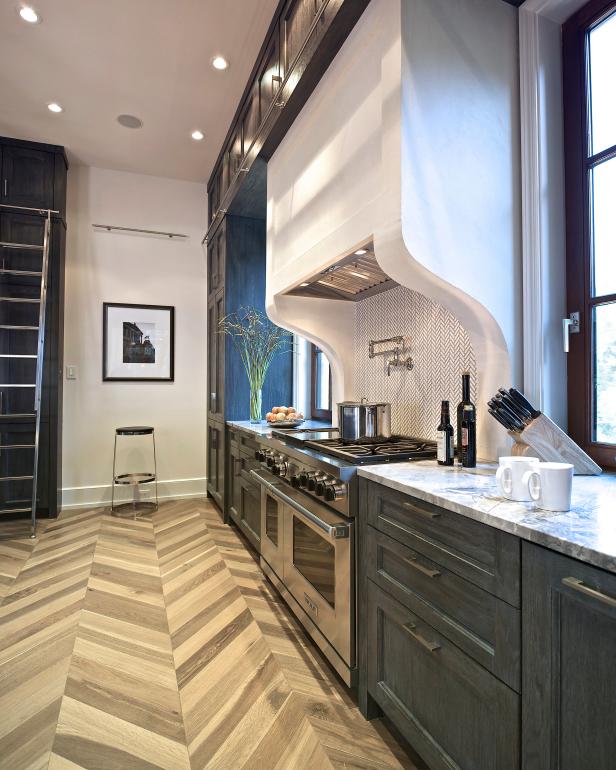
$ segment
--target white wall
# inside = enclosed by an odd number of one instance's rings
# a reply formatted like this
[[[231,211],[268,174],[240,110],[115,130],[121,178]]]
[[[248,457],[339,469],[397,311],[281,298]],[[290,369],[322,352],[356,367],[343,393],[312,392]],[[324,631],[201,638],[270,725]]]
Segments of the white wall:
[[[63,421],[63,506],[96,504],[109,501],[115,427],[128,424],[154,425],[156,432],[158,460],[159,496],[205,495],[206,487],[205,470],[206,434],[206,266],[200,243],[206,220],[204,186],[199,184],[75,165],[69,172],[67,224],[65,323],[65,365],[77,366],[77,380],[64,380]],[[102,312],[103,302],[171,305],[175,307],[175,382],[102,382]],[[186,240],[94,231],[92,222],[188,234]],[[132,449],[117,458],[135,470],[147,470],[151,467],[146,444],[140,439],[124,439]]]
[[[267,308],[273,319],[314,341],[327,352],[333,370],[334,400],[352,395],[353,310],[349,303],[284,297],[280,294],[372,238],[380,266],[398,283],[422,293],[451,310],[466,329],[478,363],[479,447],[484,456],[494,455],[508,440],[503,430],[486,414],[485,403],[501,384],[520,384],[522,359],[519,152],[519,110],[517,54],[517,14],[513,6],[489,0],[373,0],[268,164],[268,241]]]

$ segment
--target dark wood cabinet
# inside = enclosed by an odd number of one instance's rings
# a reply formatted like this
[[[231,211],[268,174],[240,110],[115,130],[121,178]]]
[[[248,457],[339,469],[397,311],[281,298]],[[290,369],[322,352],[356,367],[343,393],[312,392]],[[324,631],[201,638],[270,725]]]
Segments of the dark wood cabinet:
[[[64,312],[64,261],[66,226],[63,216],[65,208],[67,165],[63,148],[0,137],[1,192],[0,201],[0,240],[4,242],[43,245],[44,217],[32,209],[57,209],[61,214],[52,216],[49,254],[44,353],[42,381],[37,498],[37,514],[44,516],[57,516],[61,506],[62,411]],[[33,250],[0,247],[0,296],[38,299],[40,291],[39,277],[26,275],[22,271],[38,272],[41,268],[41,253]],[[30,417],[10,417],[34,412],[34,388],[0,388],[0,445],[34,443],[34,424]],[[36,371],[36,359],[8,359],[8,355],[30,355],[36,352],[37,333],[2,329],[0,333],[1,383],[34,383]],[[32,475],[33,451],[28,449],[0,450],[0,475]],[[38,304],[1,303],[2,324],[38,325]],[[3,482],[0,486],[0,508],[24,507],[31,494],[31,482]],[[17,211],[12,206],[23,207]]]
[[[288,0],[280,3],[245,89],[208,184],[209,222],[215,227],[219,218],[232,209],[231,202],[242,186],[244,176],[259,155],[266,159],[271,156],[367,5],[370,0]]]
[[[33,149],[21,146],[4,146],[2,153],[2,202],[16,206],[53,208],[54,204],[54,153]]]
[[[529,543],[523,543],[524,582],[523,587],[523,687],[522,766],[525,770],[614,770],[616,761],[616,575],[604,571]]]
[[[224,424],[227,420],[249,419],[249,383],[240,354],[229,337],[219,333],[219,321],[226,315],[242,311],[242,308],[254,307],[264,312],[265,296],[265,221],[257,218],[227,215],[207,241],[208,284],[208,423]],[[267,408],[276,404],[289,403],[292,399],[292,353],[288,351],[274,358],[265,381],[263,391],[263,405]],[[252,500],[253,487],[242,487],[233,493],[244,496],[247,504],[240,509],[246,512],[245,528],[247,537],[258,545],[258,517],[253,513],[254,507]],[[212,498],[230,515],[230,500],[225,503],[224,462],[218,472],[223,475],[221,484],[212,484]],[[250,485],[250,476],[244,476],[244,482]],[[222,457],[228,456],[223,447]],[[220,440],[224,446],[224,432]]]
[[[448,639],[368,580],[367,608],[370,619],[367,643],[368,683],[371,695],[433,770],[450,770],[456,768],[468,770],[516,770],[519,766],[519,696],[467,656]]]
[[[359,703],[361,712],[369,718],[385,712],[432,770],[513,770],[519,768],[521,633],[520,592],[520,540],[475,521],[375,483],[359,479],[358,564],[358,613]]]
[[[222,509],[224,497],[224,470],[225,458],[224,423],[211,420],[208,420],[207,439],[208,443],[207,452],[207,487],[208,493]]]

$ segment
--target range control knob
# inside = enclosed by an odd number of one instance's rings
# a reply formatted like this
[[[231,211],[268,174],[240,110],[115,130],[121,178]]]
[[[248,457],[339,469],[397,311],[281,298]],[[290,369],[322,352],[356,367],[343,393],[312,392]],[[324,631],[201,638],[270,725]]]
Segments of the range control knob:
[[[300,478],[301,477],[297,475],[293,475],[290,479],[291,485],[295,488],[299,488],[301,485]]]
[[[266,460],[265,460],[268,467],[271,468],[276,464],[276,457],[274,453],[270,451],[269,451],[265,453],[266,455]]]
[[[344,498],[346,495],[346,488],[344,484],[340,483],[333,483],[325,485],[324,496],[325,500],[332,502]]]
[[[304,471],[299,474],[298,479],[300,488],[301,487],[306,487],[311,474],[312,473]]]
[[[260,462],[264,462],[266,458],[265,452],[262,450],[256,450],[255,453],[255,459]]]
[[[334,483],[334,479],[325,475],[324,477],[317,481],[315,487],[315,491],[318,496],[324,496],[325,492],[327,486]]]
[[[271,468],[273,474],[282,477],[286,476],[287,470],[287,463],[283,461],[284,462],[278,462],[274,464]]]
[[[326,474],[317,472],[311,473],[308,479],[307,483],[307,487],[309,491],[315,492],[317,487],[318,482],[327,478]]]

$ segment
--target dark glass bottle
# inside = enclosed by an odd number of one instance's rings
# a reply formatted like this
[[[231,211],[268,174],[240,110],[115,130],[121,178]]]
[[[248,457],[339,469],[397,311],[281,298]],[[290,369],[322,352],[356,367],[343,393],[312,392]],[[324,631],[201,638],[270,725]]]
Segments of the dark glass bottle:
[[[456,420],[456,442],[457,460],[459,464],[462,464],[462,427],[463,411],[466,406],[471,406],[474,412],[475,408],[470,398],[470,372],[462,372],[462,399],[457,407]]]
[[[443,399],[441,407],[441,419],[437,429],[437,460],[438,464],[451,466],[454,462],[454,450],[453,427],[450,421],[449,401]]]
[[[462,466],[466,468],[472,468],[476,467],[476,413],[474,405],[469,404],[464,406],[462,414],[461,425],[461,447],[459,450]]]

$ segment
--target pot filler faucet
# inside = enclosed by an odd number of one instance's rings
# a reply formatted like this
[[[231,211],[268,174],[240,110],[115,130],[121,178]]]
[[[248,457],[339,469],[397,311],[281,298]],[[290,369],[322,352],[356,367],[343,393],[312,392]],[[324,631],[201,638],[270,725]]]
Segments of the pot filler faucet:
[[[404,368],[409,371],[412,370],[414,365],[411,357],[401,358],[401,354],[404,349],[404,340],[402,336],[395,336],[395,337],[378,340],[369,340],[369,358],[371,359],[378,355],[388,355],[393,354],[394,358],[387,361],[387,375],[391,377],[391,368]],[[394,343],[394,348],[387,350],[375,350],[375,345]]]

